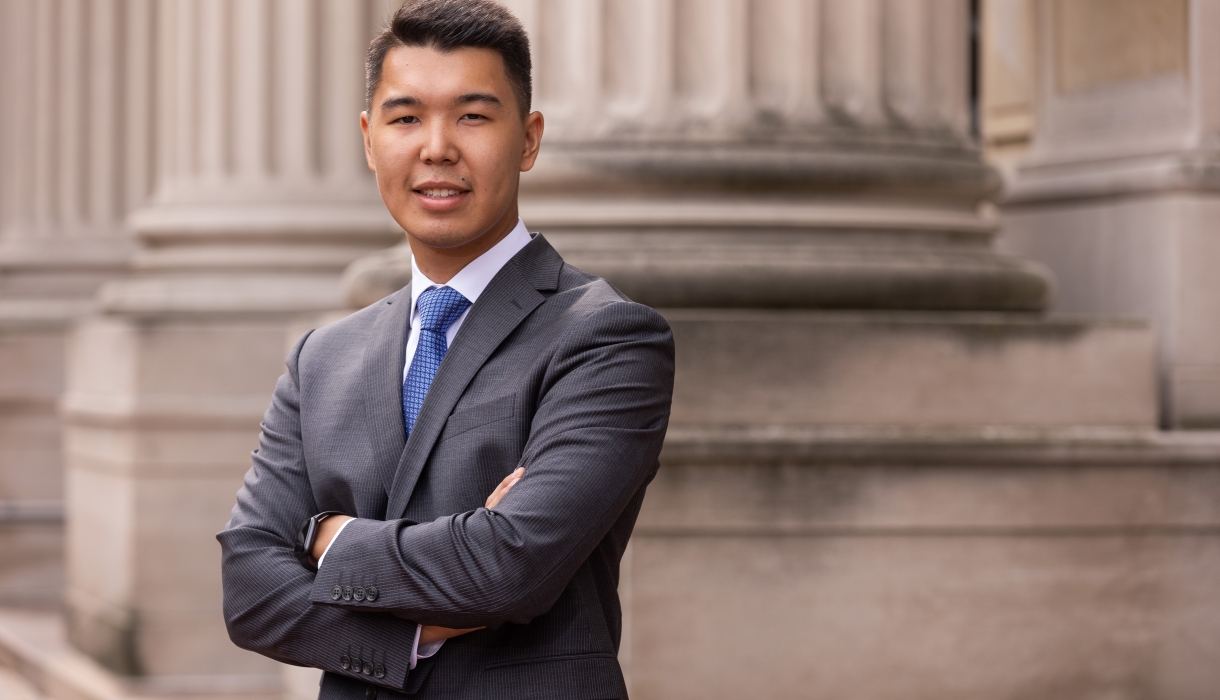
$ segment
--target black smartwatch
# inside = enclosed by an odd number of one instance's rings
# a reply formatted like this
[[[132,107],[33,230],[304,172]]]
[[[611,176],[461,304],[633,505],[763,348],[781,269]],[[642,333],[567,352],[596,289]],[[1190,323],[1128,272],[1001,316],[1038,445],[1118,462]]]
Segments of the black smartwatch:
[[[320,523],[331,516],[344,514],[337,511],[324,511],[309,518],[301,528],[296,543],[294,552],[304,567],[315,572],[318,568],[311,562],[309,554],[317,540]]]

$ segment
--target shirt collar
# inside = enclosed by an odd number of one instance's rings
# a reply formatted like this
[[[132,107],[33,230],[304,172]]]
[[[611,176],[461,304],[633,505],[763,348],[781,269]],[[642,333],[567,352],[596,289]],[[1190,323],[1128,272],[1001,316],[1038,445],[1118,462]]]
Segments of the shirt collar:
[[[463,295],[473,305],[492,279],[506,263],[530,241],[531,237],[522,220],[518,219],[517,223],[511,232],[490,249],[469,263],[444,285],[433,282],[420,272],[412,255],[411,299],[412,311],[414,316],[418,296],[431,287],[448,286]]]

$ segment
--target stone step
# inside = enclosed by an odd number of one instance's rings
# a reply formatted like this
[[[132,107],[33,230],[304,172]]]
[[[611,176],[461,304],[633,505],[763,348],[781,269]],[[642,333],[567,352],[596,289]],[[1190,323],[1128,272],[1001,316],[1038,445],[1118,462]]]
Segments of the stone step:
[[[14,671],[0,667],[0,698],[7,700],[46,700],[46,696],[42,695],[27,681]]]
[[[0,700],[170,700],[280,700],[279,692],[251,692],[241,688],[232,692],[201,687],[193,689],[180,683],[173,687],[156,687],[140,680],[117,676],[71,646],[67,641],[62,617],[59,613],[8,608],[0,608]]]
[[[71,648],[66,639],[61,616],[54,612],[0,608],[0,668],[39,694],[34,696],[51,700],[128,700],[131,696],[118,680],[90,659]]]

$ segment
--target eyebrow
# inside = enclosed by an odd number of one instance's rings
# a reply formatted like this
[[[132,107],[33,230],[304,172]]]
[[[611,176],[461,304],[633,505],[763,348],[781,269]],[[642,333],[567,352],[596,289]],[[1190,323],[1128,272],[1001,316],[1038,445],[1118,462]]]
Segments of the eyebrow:
[[[381,110],[387,110],[401,107],[414,106],[418,106],[422,103],[416,98],[411,96],[403,96],[385,100],[381,105]]]
[[[455,98],[453,104],[457,106],[479,102],[498,105],[503,104],[495,95],[488,93],[466,93]],[[390,110],[395,108],[420,106],[422,102],[417,98],[412,96],[401,96],[385,100],[380,106],[382,110]]]
[[[494,95],[487,93],[468,93],[458,96],[454,101],[454,105],[461,105],[478,102],[483,102],[493,104],[500,105],[501,101]]]

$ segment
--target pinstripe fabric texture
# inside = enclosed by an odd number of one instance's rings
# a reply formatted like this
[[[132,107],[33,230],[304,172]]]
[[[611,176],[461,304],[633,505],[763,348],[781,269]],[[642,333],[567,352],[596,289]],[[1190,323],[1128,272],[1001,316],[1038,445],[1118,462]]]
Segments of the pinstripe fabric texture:
[[[265,417],[259,446],[227,528],[217,536],[222,546],[226,620],[233,642],[275,659],[325,669],[322,699],[363,698],[373,688],[379,698],[623,698],[626,694],[616,656],[622,624],[617,589],[620,560],[657,462],[668,419],[674,369],[672,335],[659,313],[625,299],[603,280],[566,265],[541,235],[536,237],[499,272],[470,310],[433,377],[408,438],[404,426],[402,375],[410,308],[408,289],[298,340]],[[316,573],[303,568],[291,551],[300,523],[322,509],[355,515]],[[407,672],[416,624],[488,628],[452,639],[438,653]],[[526,475],[493,511],[480,507],[496,484],[520,464]]]
[[[403,410],[406,433],[409,435],[434,377],[448,349],[446,335],[449,328],[470,305],[470,301],[454,289],[447,287],[439,287],[426,290],[420,294],[417,302],[420,330],[417,348],[403,384]]]

